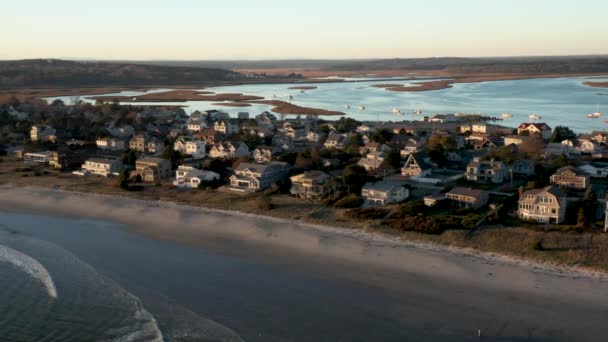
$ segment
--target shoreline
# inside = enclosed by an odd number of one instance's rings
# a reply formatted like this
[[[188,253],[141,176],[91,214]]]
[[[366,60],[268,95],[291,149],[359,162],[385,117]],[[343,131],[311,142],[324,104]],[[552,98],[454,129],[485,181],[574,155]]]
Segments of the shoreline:
[[[582,73],[550,74],[454,74],[433,72],[427,73],[397,72],[391,70],[387,73],[383,72],[371,73],[376,76],[371,78],[369,74],[361,75],[354,72],[325,72],[320,76],[308,76],[304,79],[299,80],[277,79],[271,79],[264,81],[248,81],[207,83],[184,85],[153,84],[147,85],[135,85],[81,86],[74,88],[59,86],[17,87],[4,89],[5,97],[15,96],[20,99],[68,96],[78,97],[85,96],[94,98],[100,94],[124,91],[144,91],[159,88],[169,88],[178,91],[188,92],[194,89],[211,89],[217,87],[264,84],[283,84],[287,85],[300,84],[305,85],[288,88],[301,88],[313,89],[305,84],[313,83],[321,83],[364,82],[368,80],[351,80],[345,81],[344,78],[355,77],[368,77],[374,80],[382,81],[417,81],[421,83],[436,81],[450,81],[454,83],[472,83],[492,81],[556,78],[608,77],[608,73]],[[604,88],[604,85],[594,85],[584,84],[588,86]],[[388,83],[384,85],[401,86],[401,84]],[[206,90],[202,90],[197,93],[204,94]],[[587,83],[606,83],[604,82],[583,82]],[[337,78],[317,78],[320,77],[333,77]],[[178,99],[175,102],[188,100]],[[111,97],[118,98],[123,96]]]
[[[363,243],[390,248],[405,249],[424,254],[431,254],[435,253],[448,257],[473,258],[483,263],[492,264],[499,264],[509,267],[521,268],[531,272],[575,279],[582,277],[590,279],[603,280],[608,279],[608,272],[579,266],[568,266],[519,257],[501,253],[482,251],[476,249],[430,242],[405,239],[374,231],[370,232],[362,229],[351,229],[307,222],[300,219],[289,219],[260,214],[250,213],[234,210],[219,209],[201,205],[195,205],[164,200],[156,200],[91,192],[77,191],[43,187],[10,185],[0,185],[0,191],[20,191],[34,201],[46,194],[67,196],[76,196],[81,199],[87,196],[89,201],[95,200],[110,201],[123,201],[126,207],[137,206],[145,210],[156,209],[183,211],[224,215],[230,218],[243,218],[293,226],[306,232],[320,235],[354,239]],[[73,218],[83,218],[103,220],[121,223],[126,225],[153,224],[154,221],[139,223],[118,217],[110,217],[94,213],[83,207],[81,213],[77,214],[61,207],[61,201],[50,201],[36,204],[35,208],[30,207],[24,210],[16,203],[4,196],[0,203],[17,205],[16,212],[29,213],[41,213],[51,216],[65,216]],[[127,231],[154,239],[174,241],[179,244],[189,244],[181,240],[178,235],[192,232],[172,230],[172,235],[167,232],[162,233],[147,232],[140,229],[128,228]],[[243,239],[254,244],[257,240],[248,240],[247,232],[240,231],[234,236],[239,236],[244,233]],[[295,247],[280,244],[280,247],[289,248]],[[19,203],[26,205],[26,201]]]
[[[603,88],[608,88],[608,82],[598,82],[586,81],[588,82],[583,82],[583,84],[590,87]]]

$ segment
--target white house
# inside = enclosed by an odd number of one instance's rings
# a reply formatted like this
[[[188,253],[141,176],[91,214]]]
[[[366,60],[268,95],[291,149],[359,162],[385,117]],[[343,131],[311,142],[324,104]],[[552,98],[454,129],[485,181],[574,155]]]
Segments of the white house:
[[[213,129],[216,131],[221,133],[225,135],[229,135],[234,134],[238,132],[238,126],[232,124],[228,121],[218,121],[214,123]]]
[[[25,162],[36,163],[49,163],[52,152],[50,151],[47,151],[43,152],[36,152],[38,153],[33,152],[25,153],[23,154],[23,158]]]
[[[124,151],[125,149],[125,142],[123,139],[112,137],[106,137],[102,138],[98,138],[96,141],[97,148],[108,151]]]
[[[545,123],[522,123],[517,127],[518,136],[525,132],[530,135],[537,133],[544,139],[549,139],[552,135],[552,131],[550,127]]]
[[[184,136],[179,136],[176,140],[174,144],[174,150],[186,155],[190,155],[195,159],[200,159],[205,157],[206,153],[206,145],[204,141]]]
[[[381,206],[392,203],[398,203],[405,200],[409,197],[409,190],[403,186],[384,182],[378,182],[376,183],[368,183],[364,185],[361,193],[366,205]]]
[[[210,182],[212,181],[216,181],[220,179],[220,175],[216,173],[211,171],[201,170],[196,168],[192,166],[180,165],[176,171],[176,178],[172,185],[182,188],[197,188],[201,183],[206,181]]]
[[[216,144],[209,150],[209,156],[213,158],[236,158],[247,157],[250,155],[249,148],[243,143],[237,143],[225,142],[223,143]]]
[[[517,213],[520,218],[526,220],[531,220],[544,223],[555,224],[560,223],[565,219],[566,205],[566,194],[561,190],[559,186],[552,185],[541,189],[534,189],[524,192],[521,196],[518,202],[518,209]]]
[[[95,175],[105,176],[106,177],[112,174],[117,174],[121,171],[123,166],[122,161],[117,159],[97,158],[93,158],[86,160],[81,169]]]
[[[344,148],[344,145],[346,141],[346,135],[342,134],[332,133],[330,134],[329,134],[324,144],[324,147],[327,148],[340,149]]]
[[[192,118],[188,121],[187,126],[187,130],[192,133],[196,132],[200,132],[202,129],[207,128],[207,127],[204,121],[200,119],[194,119]]]
[[[229,190],[240,192],[249,192],[263,190],[272,186],[272,184],[280,180],[286,176],[290,169],[289,164],[282,162],[273,161],[267,164],[240,163],[238,167],[234,170],[235,174],[230,177],[230,183]]]

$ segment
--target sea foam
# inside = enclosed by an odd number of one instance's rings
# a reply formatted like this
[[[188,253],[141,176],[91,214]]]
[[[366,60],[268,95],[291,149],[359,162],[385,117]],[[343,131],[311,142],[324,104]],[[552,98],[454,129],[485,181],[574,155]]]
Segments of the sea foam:
[[[23,253],[4,245],[0,245],[0,262],[6,262],[13,265],[33,278],[39,281],[46,289],[49,297],[56,299],[58,295],[56,287],[50,274],[42,264],[33,258]]]

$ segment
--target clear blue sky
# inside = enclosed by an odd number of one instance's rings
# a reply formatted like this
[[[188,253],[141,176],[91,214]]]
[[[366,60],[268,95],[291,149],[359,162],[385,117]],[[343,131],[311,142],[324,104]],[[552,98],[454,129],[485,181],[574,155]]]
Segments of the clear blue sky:
[[[51,0],[11,0],[2,3],[2,18],[0,22],[0,59],[43,58],[150,59],[237,59],[415,57],[436,56],[480,56],[608,54],[608,0],[319,0]]]

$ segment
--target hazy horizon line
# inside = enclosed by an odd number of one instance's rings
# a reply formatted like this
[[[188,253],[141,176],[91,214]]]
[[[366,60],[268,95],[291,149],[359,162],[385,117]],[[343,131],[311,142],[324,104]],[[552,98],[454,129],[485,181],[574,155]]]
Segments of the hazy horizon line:
[[[176,59],[169,58],[165,59],[161,58],[142,59],[122,58],[94,58],[72,57],[48,57],[26,58],[0,59],[0,61],[14,61],[37,60],[56,60],[79,61],[97,61],[136,62],[140,61],[151,62],[214,62],[249,61],[253,62],[264,61],[358,61],[381,60],[418,59],[445,59],[449,58],[466,59],[482,58],[487,59],[512,58],[519,58],[568,57],[608,57],[608,53],[601,53],[599,54],[575,54],[523,55],[484,55],[456,56],[452,55],[417,57],[367,57],[325,58],[321,57],[309,58],[300,58],[296,57],[290,58],[237,58],[217,59],[213,58],[207,59]]]

